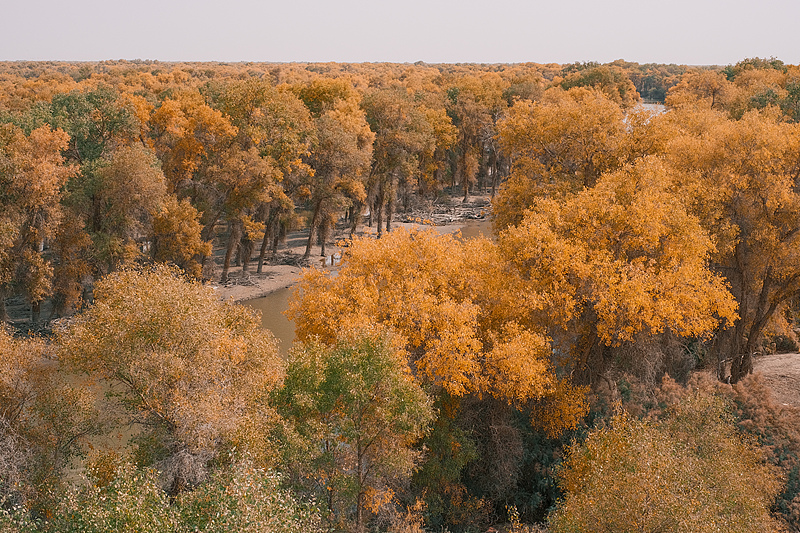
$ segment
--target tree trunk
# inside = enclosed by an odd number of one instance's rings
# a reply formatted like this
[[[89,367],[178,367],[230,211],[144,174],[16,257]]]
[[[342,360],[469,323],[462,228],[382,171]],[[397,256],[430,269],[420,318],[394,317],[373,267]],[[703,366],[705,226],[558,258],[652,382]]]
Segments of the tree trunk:
[[[271,250],[271,254],[273,259],[277,256],[277,249],[285,228],[280,222],[274,233],[273,238]]]
[[[35,302],[31,302],[31,325],[34,326],[39,322],[41,311],[41,301],[37,301]]]
[[[357,227],[360,222],[362,217],[362,213],[364,206],[360,203],[355,203],[352,208],[351,212],[352,214],[350,222],[350,229],[349,236],[351,240],[354,237]]]
[[[240,236],[240,230],[238,222],[234,222],[230,224],[231,227],[224,261],[223,270],[221,277],[221,283],[227,283],[229,270],[234,248],[236,247]]]
[[[6,301],[7,293],[5,288],[0,288],[0,323],[8,322],[9,318],[7,312],[5,301]]]
[[[257,267],[257,273],[262,273],[262,270],[267,248],[268,246],[270,236],[270,232],[267,227],[264,234],[259,252],[259,255]]]
[[[357,504],[356,527],[355,529],[357,533],[363,533],[364,529],[364,518],[363,514],[365,503],[365,493],[364,464],[364,454],[360,441],[357,447],[357,491]]]
[[[393,210],[394,206],[393,195],[390,194],[387,200],[387,205],[386,228],[387,233],[391,231],[391,223],[393,215]]]
[[[730,382],[735,383],[746,375],[745,370],[748,364],[753,364],[749,357],[745,357],[744,339],[745,335],[745,320],[751,313],[748,303],[746,288],[749,282],[746,266],[747,265],[745,245],[741,240],[734,248],[734,258],[735,264],[734,275],[735,279],[730,279],[739,307],[739,318],[736,322],[733,329],[733,337],[730,341],[727,354],[722,354],[724,359],[730,358],[731,362],[730,369],[731,375],[727,378]]]
[[[379,239],[383,232],[383,205],[381,199],[376,199],[375,205],[376,219],[378,231],[377,235]]]
[[[498,167],[497,160],[495,159],[494,163],[491,170],[492,171],[491,188],[491,198],[494,199],[496,192],[497,183]]]
[[[377,235],[379,239],[382,236],[383,230],[383,205],[385,201],[385,192],[382,180],[379,184],[377,193],[374,202],[374,209],[376,216],[378,234]]]
[[[241,255],[242,259],[242,272],[248,272],[254,246],[254,242],[248,237],[244,237],[241,241],[240,246]]]
[[[262,273],[263,265],[270,238],[276,231],[275,226],[275,209],[269,209],[269,213],[265,221],[264,235],[259,252],[257,269],[257,273]]]
[[[731,383],[735,383],[742,379],[753,372],[753,363],[752,356],[757,352],[762,333],[769,320],[774,314],[783,299],[777,296],[771,304],[767,305],[770,282],[770,277],[768,273],[763,286],[761,295],[754,319],[749,330],[747,340],[742,351],[734,359],[731,364]]]
[[[326,257],[326,243],[328,239],[330,228],[330,221],[325,217],[320,225],[318,233],[318,241],[321,247],[321,256]]]
[[[201,268],[205,268],[206,262],[209,258],[213,258],[214,233],[214,229],[222,213],[220,209],[212,218],[210,222],[201,229],[201,241],[212,244],[212,250],[210,256],[203,255],[200,262]]]
[[[319,200],[316,204],[314,210],[311,222],[309,226],[309,232],[306,249],[304,254],[303,259],[307,259],[310,257],[314,234],[316,226],[317,226],[322,204],[322,200]]]

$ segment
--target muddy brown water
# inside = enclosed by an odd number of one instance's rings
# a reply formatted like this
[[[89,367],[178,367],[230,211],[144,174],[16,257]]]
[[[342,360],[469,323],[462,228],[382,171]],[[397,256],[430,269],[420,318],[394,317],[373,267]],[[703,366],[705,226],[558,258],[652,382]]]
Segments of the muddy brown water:
[[[261,319],[262,327],[271,331],[279,341],[279,349],[282,356],[286,357],[295,337],[293,321],[289,320],[283,313],[288,308],[288,304],[293,292],[293,287],[289,287],[272,292],[264,297],[248,300],[241,303],[246,306],[261,312]]]
[[[273,292],[263,297],[244,301],[242,304],[261,312],[262,322],[262,327],[271,331],[279,341],[279,349],[282,356],[286,357],[295,339],[294,323],[283,314],[288,307],[288,303],[293,293],[293,286]],[[482,236],[491,237],[491,221],[487,219],[478,219],[474,220],[467,220],[461,228],[462,238],[473,238]]]

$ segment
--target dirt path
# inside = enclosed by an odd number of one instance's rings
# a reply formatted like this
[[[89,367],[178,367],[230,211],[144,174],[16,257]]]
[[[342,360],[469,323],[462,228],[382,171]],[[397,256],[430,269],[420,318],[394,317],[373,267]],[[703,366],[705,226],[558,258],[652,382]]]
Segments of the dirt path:
[[[754,361],[754,371],[762,373],[771,389],[776,400],[780,403],[800,408],[800,354],[794,353],[759,356]]]

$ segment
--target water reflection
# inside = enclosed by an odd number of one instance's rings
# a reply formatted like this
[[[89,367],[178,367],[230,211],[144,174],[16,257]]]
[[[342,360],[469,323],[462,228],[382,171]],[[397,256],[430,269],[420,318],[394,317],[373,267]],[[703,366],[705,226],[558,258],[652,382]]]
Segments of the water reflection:
[[[261,313],[262,327],[271,331],[279,341],[279,350],[283,358],[287,356],[295,337],[294,330],[294,323],[282,314],[288,307],[288,303],[294,289],[290,287],[275,291],[262,298],[258,298],[242,302],[243,305],[259,310]]]

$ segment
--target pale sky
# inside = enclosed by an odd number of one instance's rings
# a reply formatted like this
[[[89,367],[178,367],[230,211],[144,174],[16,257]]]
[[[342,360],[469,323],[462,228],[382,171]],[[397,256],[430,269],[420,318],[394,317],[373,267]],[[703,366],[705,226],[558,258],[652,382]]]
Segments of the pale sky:
[[[551,0],[485,0],[300,0],[292,1],[258,0],[0,0],[0,60],[63,60],[150,59],[163,61],[374,62],[473,62],[482,63],[598,61],[602,63],[619,59],[640,62],[729,65],[747,57],[776,57],[790,64],[800,64],[800,0]]]

